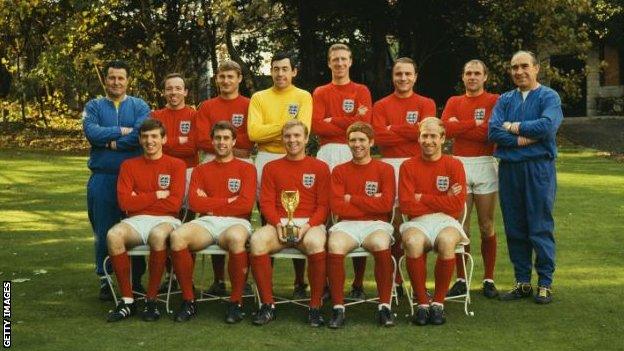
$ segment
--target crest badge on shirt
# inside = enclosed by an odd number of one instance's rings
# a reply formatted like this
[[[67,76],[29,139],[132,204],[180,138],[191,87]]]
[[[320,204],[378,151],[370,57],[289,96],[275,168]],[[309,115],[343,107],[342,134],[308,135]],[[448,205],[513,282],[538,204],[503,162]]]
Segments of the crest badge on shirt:
[[[158,184],[161,189],[168,189],[170,185],[171,177],[169,174],[159,174],[158,177]]]
[[[410,124],[414,125],[418,120],[419,113],[417,112],[419,111],[407,111],[406,114],[406,121]]]
[[[184,121],[180,121],[180,133],[183,135],[188,135],[190,131],[191,125],[191,121],[185,120]]]
[[[228,190],[232,193],[236,193],[240,190],[241,180],[236,178],[229,178],[228,181]]]
[[[485,117],[485,112],[486,112],[485,108],[478,108],[474,110],[474,119],[477,120],[483,120]]]
[[[351,113],[354,111],[355,107],[355,101],[352,99],[344,99],[342,105],[343,111],[346,113]]]
[[[444,192],[448,191],[450,181],[448,176],[437,176],[436,183],[436,187],[439,191]]]
[[[243,125],[244,121],[244,115],[242,114],[232,114],[231,119],[231,124],[237,128],[238,128]]]
[[[374,181],[366,181],[365,186],[365,191],[366,195],[370,196],[374,196],[377,193],[378,189],[378,182]]]
[[[315,174],[310,174],[304,173],[302,177],[302,184],[303,184],[305,188],[312,188],[315,182]]]
[[[297,118],[297,115],[299,111],[299,105],[295,103],[290,103],[288,106],[288,111],[287,111],[290,118],[295,119],[293,118]]]

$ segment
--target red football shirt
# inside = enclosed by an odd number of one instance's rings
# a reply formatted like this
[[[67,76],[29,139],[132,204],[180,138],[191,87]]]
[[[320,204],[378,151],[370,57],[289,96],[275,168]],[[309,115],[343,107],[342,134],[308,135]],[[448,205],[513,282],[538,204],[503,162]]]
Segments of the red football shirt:
[[[195,110],[187,106],[179,110],[174,110],[167,108],[160,109],[152,112],[152,118],[156,119],[162,122],[165,127],[167,136],[167,141],[163,146],[163,152],[168,155],[182,159],[186,164],[188,169],[197,165],[198,161],[198,156],[195,141],[195,137],[194,132],[196,128],[195,121]],[[187,137],[187,142],[180,144],[180,137]]]
[[[225,99],[219,96],[202,102],[198,109],[196,116],[197,130],[197,144],[198,148],[206,152],[214,154],[215,153],[210,135],[213,125],[218,122],[224,120],[230,121],[236,129],[237,135],[236,148],[251,150],[253,145],[249,139],[247,131],[247,118],[249,102],[250,100],[246,97],[239,95],[237,98],[230,100]]]

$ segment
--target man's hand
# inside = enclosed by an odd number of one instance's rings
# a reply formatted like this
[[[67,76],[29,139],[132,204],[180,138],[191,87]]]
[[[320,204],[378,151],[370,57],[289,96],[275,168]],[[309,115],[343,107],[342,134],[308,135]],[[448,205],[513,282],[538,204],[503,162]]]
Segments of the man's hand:
[[[227,199],[228,204],[229,204],[235,201],[238,197],[239,196],[234,196]]]
[[[447,191],[447,195],[452,196],[454,196],[460,194],[462,190],[462,186],[458,183],[456,183],[451,186],[451,188]]]
[[[422,194],[418,193],[414,194],[414,195],[416,202],[420,202],[421,198],[422,198]]]
[[[124,136],[130,134],[133,130],[133,128],[127,127],[120,127],[120,129],[122,136]]]
[[[116,141],[114,140],[110,142],[110,149],[113,150],[117,150]]]
[[[513,122],[505,121],[502,126],[509,132],[513,134],[519,134],[520,122]]]
[[[373,197],[378,198],[379,198],[384,194],[380,193],[375,193],[373,196]]]
[[[344,197],[344,201],[348,203],[350,202],[351,196],[350,194],[345,194]]]
[[[179,144],[184,144],[188,142],[188,137],[186,136],[179,136],[178,138],[179,140]]]
[[[311,227],[308,222],[307,224],[307,222],[301,226],[298,231],[297,238],[297,243],[300,243],[307,232]]]
[[[203,190],[198,188],[196,191],[197,196],[202,197],[207,197],[207,195]]]
[[[332,117],[327,117],[329,118],[324,118],[323,121],[327,123],[331,123],[332,119]]]
[[[285,230],[282,224],[281,223],[276,225],[276,228],[278,239],[281,242],[279,243],[285,244],[287,243],[287,239],[285,235]]]
[[[520,136],[518,138],[518,145],[521,146],[526,146],[537,142],[538,141],[533,139]]]
[[[450,117],[448,120],[449,122],[453,122],[455,123],[459,122],[458,118],[454,117]]]
[[[358,107],[357,114],[361,116],[365,115],[368,111],[368,107],[365,106],[365,105],[361,105]]]
[[[137,196],[138,194],[134,191],[132,191],[131,196]]]
[[[156,193],[157,199],[165,199],[169,197],[170,193],[170,191],[168,190],[157,190]]]
[[[246,149],[234,148],[233,151],[234,156],[238,158],[249,158],[250,156],[250,151]]]
[[[484,120],[482,119],[476,119],[475,122],[476,126],[481,126],[484,122]]]

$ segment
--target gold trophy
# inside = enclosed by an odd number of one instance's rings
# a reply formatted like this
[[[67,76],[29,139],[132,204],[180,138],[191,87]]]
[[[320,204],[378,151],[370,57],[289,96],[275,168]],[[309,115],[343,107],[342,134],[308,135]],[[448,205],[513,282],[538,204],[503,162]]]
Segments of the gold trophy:
[[[297,243],[298,239],[298,235],[300,227],[295,224],[293,220],[293,215],[299,203],[299,194],[298,190],[285,190],[281,192],[281,202],[283,207],[287,213],[288,220],[286,224],[283,228],[282,236],[285,237],[287,242],[291,244]]]

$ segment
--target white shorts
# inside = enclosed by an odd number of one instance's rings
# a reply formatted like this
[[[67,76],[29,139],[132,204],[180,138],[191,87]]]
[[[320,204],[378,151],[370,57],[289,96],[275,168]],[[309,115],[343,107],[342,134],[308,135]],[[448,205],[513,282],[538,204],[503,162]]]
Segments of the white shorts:
[[[178,219],[171,216],[164,216],[142,215],[138,215],[123,219],[120,221],[127,224],[137,231],[141,238],[144,245],[146,244],[151,230],[158,225],[164,223],[168,223],[172,225],[174,230],[181,225],[181,221]]]
[[[188,168],[187,167],[186,172],[185,190],[183,199],[182,208],[188,209],[188,202],[189,200],[188,195],[190,184],[191,176],[194,168]]]
[[[245,219],[234,217],[212,216],[203,216],[190,222],[189,222],[200,226],[207,230],[217,244],[221,234],[234,225],[242,225],[247,231],[249,235],[252,231],[252,227],[249,221]]]
[[[466,157],[455,157],[462,162],[465,170],[467,187],[467,193],[480,194],[490,194],[498,191],[498,161],[492,156]]]
[[[394,244],[394,238],[393,234],[394,230],[393,226],[389,223],[378,220],[371,221],[345,220],[347,221],[342,221],[332,226],[329,230],[329,234],[336,232],[343,232],[352,237],[360,247],[367,236],[376,231],[382,231],[388,235],[391,241],[391,245]]]
[[[386,163],[391,164],[389,165],[393,166],[395,179],[395,205],[398,205],[398,196],[399,176],[400,168],[403,162],[409,159],[410,158],[382,158],[381,160]]]
[[[428,238],[432,247],[433,247],[438,234],[445,228],[450,227],[457,229],[461,236],[460,244],[467,245],[470,241],[463,229],[461,224],[454,218],[444,213],[434,213],[417,217],[401,224],[399,231],[402,235],[407,230],[411,228],[416,228],[423,232]]]
[[[259,199],[260,189],[261,188],[262,172],[265,165],[270,162],[284,157],[286,154],[276,153],[272,153],[264,151],[258,151],[255,160],[255,165],[257,173],[257,199]]]
[[[320,147],[317,153],[316,158],[326,163],[329,167],[331,172],[337,164],[338,165],[352,160],[352,154],[348,144],[329,143]]]

